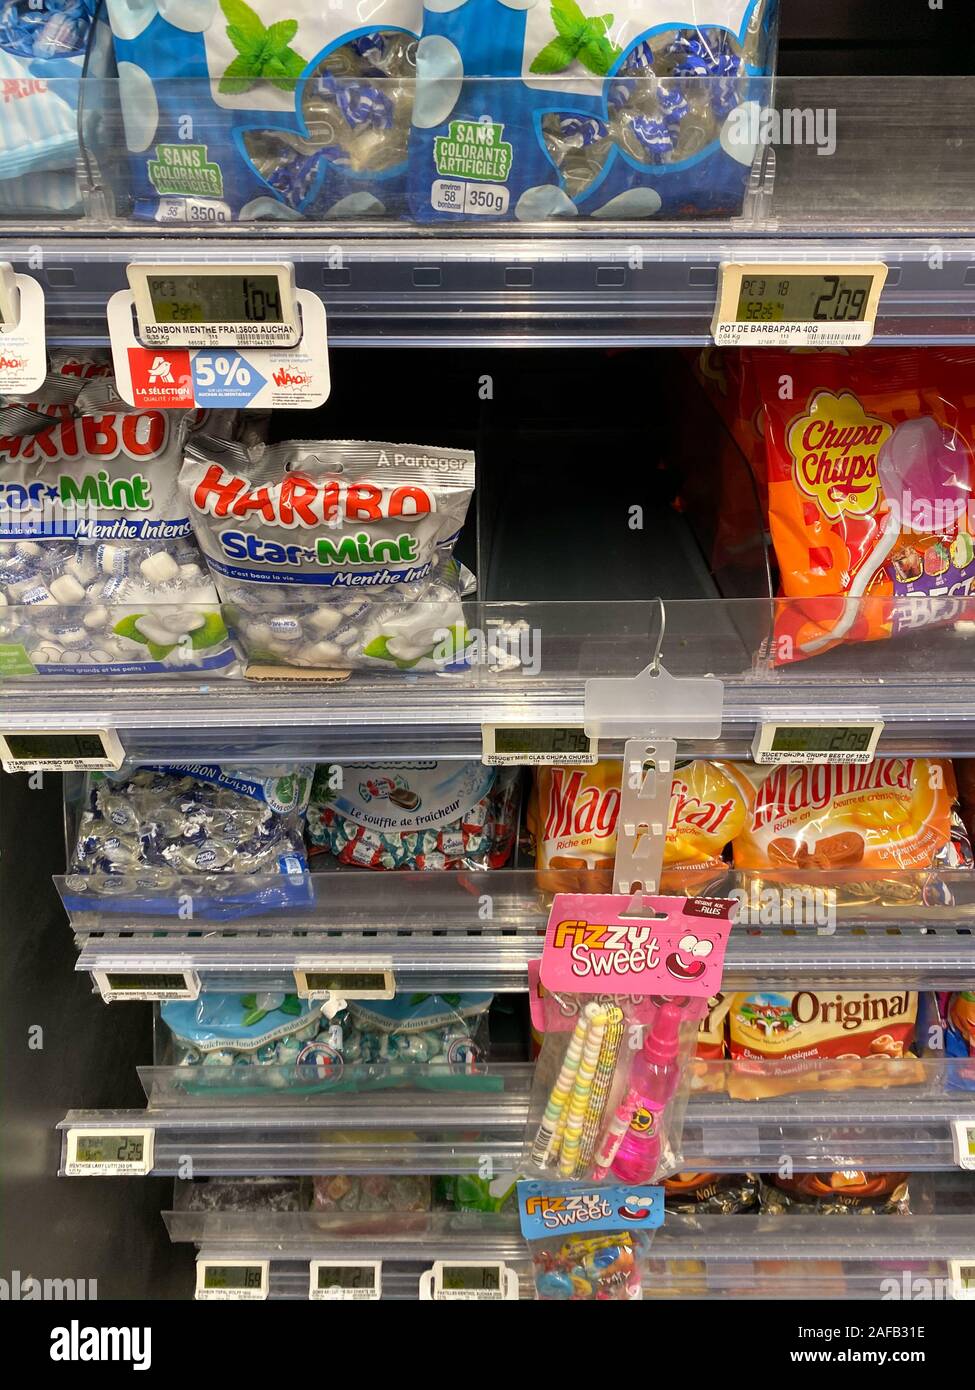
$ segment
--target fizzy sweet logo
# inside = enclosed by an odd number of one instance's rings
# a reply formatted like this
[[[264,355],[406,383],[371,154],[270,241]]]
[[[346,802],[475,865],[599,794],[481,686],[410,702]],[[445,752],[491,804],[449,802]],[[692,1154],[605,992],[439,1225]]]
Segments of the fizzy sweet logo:
[[[9,357],[0,353],[0,371],[18,371],[24,368],[25,364],[25,359],[14,357]]]
[[[858,398],[850,392],[819,391],[807,404],[806,411],[791,422],[787,434],[787,446],[792,457],[795,480],[799,489],[817,502],[824,516],[835,521],[845,513],[868,515],[876,509],[882,497],[877,464],[878,452],[893,430],[885,420],[867,414]]]
[[[287,386],[309,386],[313,382],[310,373],[296,371],[286,368],[282,368],[273,372],[272,376],[275,386],[281,388]]]
[[[653,928],[636,923],[628,925],[618,923],[600,924],[579,920],[567,919],[557,923],[551,941],[554,950],[568,950],[572,961],[572,973],[580,978],[628,974],[637,975],[663,967],[668,975],[683,983],[699,980],[706,973],[708,959],[714,950],[714,941],[688,933],[681,936],[674,949],[662,956],[660,941]]]

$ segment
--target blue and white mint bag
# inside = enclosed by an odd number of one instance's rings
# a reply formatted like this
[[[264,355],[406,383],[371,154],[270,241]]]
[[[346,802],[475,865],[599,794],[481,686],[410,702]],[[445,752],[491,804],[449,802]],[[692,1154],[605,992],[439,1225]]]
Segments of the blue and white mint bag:
[[[72,169],[78,151],[77,114],[81,78],[96,0],[0,0],[0,180],[16,179],[50,170]],[[32,199],[22,189],[19,200],[0,193],[0,205],[17,212],[24,203],[37,205],[39,188],[32,184]]]
[[[107,0],[118,64],[120,95],[133,184],[135,216],[163,222],[217,223],[265,218],[400,216],[405,208],[407,143],[414,90],[416,40],[421,16],[421,0],[382,0],[367,6],[355,0]]]
[[[510,218],[525,222],[582,215],[608,219],[738,215],[759,140],[760,110],[767,101],[775,49],[777,0],[427,0],[417,58],[417,85],[410,153],[410,208],[416,221]]]

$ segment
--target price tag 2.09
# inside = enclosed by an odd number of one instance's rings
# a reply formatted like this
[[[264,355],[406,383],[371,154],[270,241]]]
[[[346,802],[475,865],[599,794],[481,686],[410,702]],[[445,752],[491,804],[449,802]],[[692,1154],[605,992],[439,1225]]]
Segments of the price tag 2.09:
[[[750,264],[725,262],[720,266],[717,302],[712,323],[712,336],[718,346],[745,346],[824,347],[865,345],[873,338],[879,298],[887,277],[887,267],[881,263],[845,264],[796,264],[772,263]]]

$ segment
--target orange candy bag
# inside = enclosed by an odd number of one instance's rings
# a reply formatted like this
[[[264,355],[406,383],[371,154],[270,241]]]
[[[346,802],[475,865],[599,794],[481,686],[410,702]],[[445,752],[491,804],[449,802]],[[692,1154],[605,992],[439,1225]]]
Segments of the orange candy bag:
[[[842,353],[755,352],[748,355],[748,367],[756,372],[764,405],[769,521],[783,595],[800,602],[779,605],[775,630],[775,660],[779,664],[816,655],[844,642],[871,640],[953,620],[949,599],[969,596],[975,585],[973,510],[975,419],[972,353],[914,349],[863,349]],[[941,600],[926,609],[921,599]]]

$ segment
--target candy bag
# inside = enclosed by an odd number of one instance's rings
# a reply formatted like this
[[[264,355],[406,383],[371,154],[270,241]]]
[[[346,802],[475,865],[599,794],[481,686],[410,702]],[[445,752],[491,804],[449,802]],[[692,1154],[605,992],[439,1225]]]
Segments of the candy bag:
[[[3,93],[3,118],[0,122],[0,180],[21,180],[47,171],[71,169],[78,153],[77,114],[81,79],[96,0],[0,0],[0,81]],[[41,188],[36,182],[32,186],[38,194]]]
[[[773,1174],[763,1180],[761,1186],[761,1211],[772,1215],[814,1213],[824,1215],[849,1214],[855,1216],[870,1215],[910,1215],[911,1209],[907,1174],[900,1173],[867,1173],[855,1170],[844,1170],[822,1174],[803,1173],[787,1179]]]
[[[949,621],[958,615],[947,600],[971,595],[975,581],[975,536],[972,512],[975,406],[970,387],[972,357],[917,349],[861,349],[847,354],[756,352],[751,359],[763,394],[770,525],[783,595],[798,602],[777,606],[774,652],[778,664],[806,658],[846,642],[884,638]],[[781,381],[789,379],[791,392],[783,399]]]
[[[792,993],[743,993],[732,996],[729,1018],[729,1050],[732,1063],[727,1090],[733,1099],[745,1100],[811,1090],[828,1091],[921,1083],[926,1073],[915,1055],[918,994],[908,991],[841,993],[819,993],[806,989]]]
[[[431,1179],[424,1175],[391,1175],[314,1176],[312,1208],[315,1212],[336,1213],[372,1213],[387,1212],[395,1218],[404,1213],[423,1213],[432,1210]],[[405,1229],[424,1229],[421,1225],[407,1225]],[[397,1221],[395,1230],[400,1231],[405,1228]]]
[[[107,0],[119,71],[120,96],[132,178],[135,216],[163,223],[209,224],[242,220],[398,216],[404,208],[407,139],[414,92],[415,48],[422,0],[385,0],[371,25],[357,0],[292,0],[283,8],[261,0]],[[193,122],[193,137],[184,133],[188,116]]]
[[[85,380],[70,414],[60,418],[16,406],[0,412],[0,591],[7,606],[0,621],[3,634],[3,675],[120,675],[198,671],[234,674],[237,660],[219,609],[217,594],[204,569],[176,483],[182,436],[189,422],[182,412],[131,409],[118,401],[106,380]],[[62,394],[69,401],[76,388],[73,376]]]
[[[178,914],[188,893],[199,916],[224,920],[271,908],[312,901],[303,842],[303,824],[311,780],[311,767],[232,769],[205,764],[146,766],[131,773],[91,773],[86,777],[76,843],[69,866],[65,904],[68,910]]]
[[[666,1211],[688,1216],[739,1214],[757,1209],[759,1201],[759,1180],[750,1174],[733,1175],[686,1172],[674,1174],[663,1180]]]
[[[301,1000],[294,994],[263,992],[243,995],[203,991],[196,1000],[165,1001],[160,1006],[160,1017],[172,1035],[178,1066],[224,1067],[247,1063],[290,1067],[304,1063],[307,1045],[321,1032],[329,1033],[333,1026],[327,1018],[322,1004]]]
[[[434,1063],[441,1066],[486,1061],[489,1052],[488,1014],[493,998],[492,994],[470,993],[445,995],[400,993],[389,1000],[354,1000],[349,1002],[343,1029],[341,1049],[345,1063]]]
[[[340,769],[324,766],[317,770],[309,808],[308,833],[310,844],[328,849],[340,862],[382,869],[438,870],[502,867],[511,854],[517,827],[519,775],[516,768],[495,769],[478,762],[429,761],[422,763],[399,763],[388,767],[365,764],[346,764]],[[336,772],[342,773],[340,785],[334,786]]]
[[[638,1185],[593,1184],[582,1187],[576,1184],[547,1181],[519,1181],[518,1196],[521,1229],[531,1253],[537,1299],[544,1301],[623,1301],[641,1298],[643,1284],[642,1275],[655,1230],[664,1220],[663,1188]]]
[[[201,548],[251,661],[309,667],[404,670],[446,670],[463,668],[469,639],[459,599],[465,580],[451,553],[464,522],[474,485],[474,455],[468,451],[347,441],[282,443],[255,450],[223,439],[198,435],[187,442],[180,484]]]
[[[505,218],[526,222],[583,215],[604,219],[733,215],[739,213],[759,138],[758,121],[774,59],[777,0],[642,0],[609,14],[593,0],[544,0],[518,5],[502,0],[467,0],[463,4],[427,5],[417,55],[417,88],[409,162],[410,207],[417,221]]]

